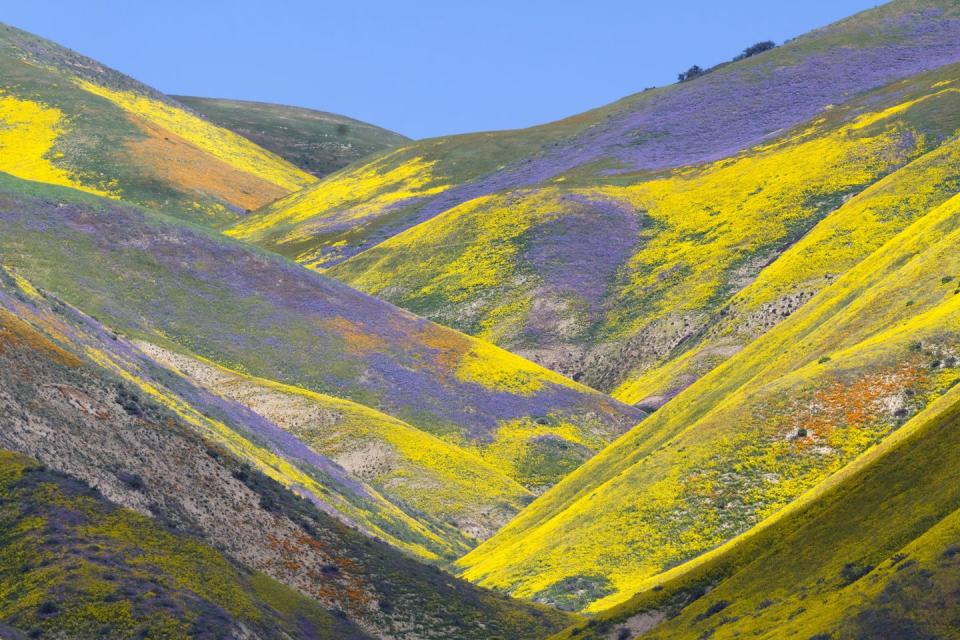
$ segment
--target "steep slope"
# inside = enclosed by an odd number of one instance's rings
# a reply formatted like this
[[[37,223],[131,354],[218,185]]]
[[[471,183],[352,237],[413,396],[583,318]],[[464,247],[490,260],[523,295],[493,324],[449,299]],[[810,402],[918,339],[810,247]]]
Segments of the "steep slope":
[[[271,422],[238,406],[209,394],[160,366],[115,333],[109,333],[92,320],[56,299],[51,302],[29,283],[0,269],[0,312],[4,311],[67,341],[103,367],[112,371],[126,382],[117,389],[117,402],[132,415],[140,414],[142,397],[149,397],[240,460],[300,494],[326,513],[410,553],[431,560],[456,556],[473,544],[445,523],[433,520],[420,513],[408,514],[326,458],[312,451]],[[64,392],[67,401],[75,399],[72,394]]]
[[[146,211],[73,192],[4,178],[0,184],[0,257],[33,283],[109,324],[138,338],[178,351],[194,353],[233,370],[363,404],[461,447],[472,448],[504,474],[535,490],[553,482],[642,418],[642,413],[491,345],[427,322],[329,279],[206,231],[190,228]]]
[[[308,637],[313,626],[321,637],[360,636],[344,618],[377,638],[441,638],[538,637],[563,625],[570,618],[483,591],[422,564],[327,515],[306,485],[294,484],[288,489],[267,475],[283,478],[284,467],[270,468],[252,451],[258,447],[255,439],[242,446],[216,426],[254,420],[253,416],[181,382],[180,405],[172,405],[154,377],[175,385],[175,373],[147,372],[151,377],[138,377],[115,365],[135,356],[125,341],[55,300],[45,309],[46,298],[21,280],[18,285],[5,281],[0,314],[0,447],[32,456],[49,467],[87,482],[111,501],[155,519],[154,523],[86,497],[58,497],[42,471],[34,475],[41,482],[33,510],[29,484],[3,502],[3,515],[19,519],[24,527],[7,529],[0,545],[5,558],[0,580],[16,573],[0,612],[0,617],[16,626],[60,626],[69,615],[79,633],[98,622],[117,637],[134,637],[133,625],[168,621],[165,632],[177,638],[177,624],[216,622],[216,609],[206,614],[204,597],[253,629],[276,627],[265,637],[284,637],[279,629],[286,625],[292,637]],[[110,582],[128,583],[126,566],[134,567],[130,587],[145,579],[159,599],[139,610],[148,617],[132,622],[124,615],[124,602],[141,607],[136,592],[115,600]],[[266,578],[280,582],[336,612],[334,621],[319,608]],[[42,559],[57,549],[80,551],[52,563]],[[230,632],[229,617],[209,637]],[[183,601],[199,607],[178,617]],[[215,417],[195,420],[189,408]],[[54,595],[62,596],[53,607],[44,604]],[[43,540],[39,559],[31,550]],[[172,583],[177,591],[162,599]],[[40,517],[53,508],[46,524]],[[29,507],[26,519],[16,513]],[[219,557],[208,545],[231,559]]]
[[[534,129],[422,141],[344,171],[273,204],[226,231],[319,268],[348,283],[439,322],[485,338],[594,387],[608,391],[640,379],[646,371],[668,365],[714,325],[727,304],[758,272],[850,197],[937,146],[955,127],[957,94],[941,82],[956,80],[956,69],[921,75],[960,59],[960,12],[953,1],[898,1],[796,39],[783,47],[720,67],[694,80],[640,94],[575,118]],[[691,366],[666,386],[641,395],[623,392],[633,402],[650,396],[655,407],[700,372]],[[708,368],[734,351],[738,345],[706,345],[699,369]]]
[[[569,638],[713,638],[951,638],[956,636],[956,621],[960,613],[955,595],[960,575],[960,494],[955,461],[960,443],[960,386],[902,427],[895,436],[880,444],[791,508],[704,557],[651,580],[636,598],[556,637]]]
[[[321,608],[317,603],[262,575],[244,570],[194,537],[169,529],[157,521],[113,505],[83,483],[53,472],[22,456],[0,450],[0,590],[4,593],[0,619],[27,632],[20,636],[3,633],[3,637],[123,638],[142,637],[199,638],[273,638],[284,637],[346,639],[369,638],[354,625]]]
[[[958,323],[960,199],[955,195],[929,211],[836,280],[788,318],[685,390],[651,417],[544,495],[496,536],[461,560],[466,576],[486,584],[549,601],[560,585],[585,584],[573,606],[600,610],[623,601],[647,578],[711,549],[771,515],[893,431],[957,382],[960,338]]]
[[[277,424],[319,453],[328,456],[354,476],[368,483],[410,513],[422,518],[451,525],[471,538],[484,540],[509,521],[533,496],[520,485],[484,461],[481,457],[379,412],[355,403],[231,371],[200,359],[178,354],[147,343],[140,343],[140,347],[157,361],[186,375],[192,380],[240,403]]]
[[[303,108],[247,101],[180,96],[173,96],[178,102],[187,106],[219,126],[233,131],[317,177],[323,177],[366,156],[399,146],[410,141],[404,136],[373,125],[339,115]]]
[[[209,123],[168,97],[102,65],[59,46],[6,25],[0,24],[0,171],[22,178],[72,187],[161,209],[175,215],[216,226],[238,219],[245,213],[316,181],[314,177],[237,134]]]
[[[427,317],[493,341],[598,388],[609,389],[685,352],[698,334],[755,324],[757,319],[743,316],[771,302],[779,313],[784,296],[796,306],[829,281],[824,278],[800,291],[789,287],[800,283],[787,278],[778,298],[745,290],[761,269],[794,245],[825,217],[834,218],[847,199],[901,167],[933,151],[960,125],[960,92],[950,84],[960,77],[960,68],[953,66],[894,86],[834,110],[773,142],[718,162],[650,179],[621,177],[589,186],[554,185],[475,199],[404,232],[329,270],[329,274]],[[873,236],[847,252],[855,261],[910,221],[909,214],[875,219]],[[707,355],[733,352],[739,345],[729,340],[702,346]],[[683,382],[682,378],[660,392],[646,395],[667,399]],[[730,317],[731,300],[744,307],[744,315]],[[644,398],[625,393],[631,403]]]

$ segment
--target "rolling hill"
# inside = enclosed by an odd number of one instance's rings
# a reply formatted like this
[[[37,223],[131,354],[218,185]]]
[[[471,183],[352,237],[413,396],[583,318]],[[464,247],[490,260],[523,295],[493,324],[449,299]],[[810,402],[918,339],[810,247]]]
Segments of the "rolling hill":
[[[0,636],[135,637],[590,639],[955,637],[960,614],[960,492],[955,461],[960,419],[960,3],[952,0],[897,0],[774,47],[762,47],[671,86],[651,89],[587,113],[528,129],[413,141],[339,116],[275,105],[166,96],[96,62],[7,26],[0,32]]]
[[[410,141],[405,136],[344,116],[303,108],[248,101],[180,96],[172,96],[176,100],[219,126],[230,130],[252,141],[318,178],[325,176],[366,156],[393,148]]]
[[[294,394],[312,392],[321,404],[332,402],[320,396],[339,398],[343,407],[353,402],[419,429],[440,455],[419,461],[443,476],[462,474],[449,468],[475,468],[475,473],[488,474],[486,503],[462,505],[469,510],[514,513],[528,493],[516,483],[540,492],[638,421],[642,413],[491,345],[427,322],[329,279],[207,231],[138,208],[60,188],[0,177],[0,192],[5,195],[0,216],[0,260],[39,287],[132,337],[176,352],[200,356],[230,370],[283,385]],[[453,531],[453,547],[439,553],[446,558],[472,544],[463,532]],[[460,521],[465,530],[489,530],[482,518],[476,522]],[[357,431],[349,446],[360,446],[361,433]]]
[[[766,267],[844,202],[934,148],[952,135],[955,93],[948,85],[957,74],[942,67],[960,60],[958,11],[955,3],[899,1],[855,16],[763,53],[720,66],[693,80],[644,92],[580,116],[523,131],[476,134],[416,142],[347,169],[272,204],[225,231],[278,252],[426,317],[488,340],[593,387],[654,408],[753,337],[768,324],[821,288],[824,281],[804,282],[803,290],[752,297],[749,317],[721,322],[738,295]],[[706,333],[748,333],[746,340],[702,340]],[[672,366],[670,379],[642,380],[646,372]],[[897,230],[897,223],[878,233],[874,244]]]
[[[0,277],[0,446],[19,454],[0,453],[0,511],[5,525],[0,540],[0,581],[5,591],[0,613],[5,623],[29,632],[63,634],[67,637],[233,637],[236,629],[245,637],[489,638],[489,634],[534,638],[569,621],[568,617],[481,590],[412,558],[422,527],[407,526],[406,554],[371,535],[371,522],[385,526],[391,513],[382,508],[379,519],[345,523],[343,502],[354,498],[352,514],[365,515],[360,497],[373,504],[370,490],[242,406],[215,397],[148,358],[121,335],[5,270]],[[22,458],[22,453],[39,461],[43,467]],[[392,531],[403,534],[399,517]]]
[[[276,199],[316,181],[314,177],[245,138],[201,118],[172,99],[132,79],[58,45],[0,23],[0,118],[6,125],[0,133],[0,170],[24,179],[43,181],[140,204],[211,226],[223,226]]]
[[[958,382],[956,309],[959,304],[956,257],[958,200],[955,194],[923,214],[774,327],[684,390],[648,419],[542,497],[490,541],[461,560],[469,577],[526,595],[549,591],[553,583],[576,579],[600,585],[587,590],[579,604],[597,611],[624,600],[648,577],[705,552],[769,516],[879,442]]]

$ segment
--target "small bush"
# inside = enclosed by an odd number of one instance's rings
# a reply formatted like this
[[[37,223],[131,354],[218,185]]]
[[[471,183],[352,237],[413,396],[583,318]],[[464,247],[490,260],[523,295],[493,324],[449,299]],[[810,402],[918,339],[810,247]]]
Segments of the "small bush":
[[[137,491],[143,491],[145,488],[145,483],[141,476],[123,471],[118,471],[116,475],[118,479],[130,488]]]
[[[678,82],[685,82],[691,80],[700,76],[704,75],[705,71],[701,67],[697,65],[693,65],[686,71],[678,74]]]
[[[719,600],[713,604],[704,612],[696,616],[695,620],[700,621],[709,618],[726,609],[731,603],[726,600]]]
[[[50,600],[46,600],[39,605],[38,609],[38,613],[42,616],[48,616],[58,613],[58,607],[56,602]]]
[[[772,41],[769,40],[756,43],[745,49],[741,54],[737,55],[734,59],[736,61],[748,58],[763,52],[776,48],[776,44]]]
[[[848,563],[841,569],[840,574],[844,584],[850,584],[858,580],[869,573],[873,568],[871,565],[863,564],[856,562]]]
[[[818,359],[818,364],[823,364],[831,361],[831,358],[828,356],[823,356]]]

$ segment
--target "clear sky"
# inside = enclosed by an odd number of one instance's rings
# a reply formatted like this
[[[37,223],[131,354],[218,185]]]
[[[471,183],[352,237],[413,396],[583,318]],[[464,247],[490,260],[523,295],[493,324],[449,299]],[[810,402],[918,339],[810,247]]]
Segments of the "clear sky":
[[[651,86],[674,82],[677,73],[695,63],[704,67],[726,60],[758,40],[782,41],[875,5],[877,0],[429,0],[398,1],[341,0],[12,0],[0,4],[0,20],[62,43],[168,93],[237,98],[292,104],[345,114],[416,137],[528,126],[579,113]]]

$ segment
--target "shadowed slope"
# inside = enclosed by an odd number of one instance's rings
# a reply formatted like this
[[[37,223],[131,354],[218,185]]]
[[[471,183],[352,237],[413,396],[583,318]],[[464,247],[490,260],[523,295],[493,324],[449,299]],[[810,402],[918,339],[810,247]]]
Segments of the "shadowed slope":
[[[84,484],[48,470],[28,459],[0,450],[0,591],[4,592],[0,618],[30,633],[29,637],[96,638],[112,639],[144,637],[195,638],[276,638],[281,637],[355,639],[370,637],[347,621],[333,615],[313,601],[261,574],[245,571],[196,538],[171,530],[154,520],[117,507]]]
[[[203,115],[211,121],[248,139],[317,177],[322,177],[346,166],[368,155],[399,146],[410,141],[405,136],[359,121],[339,115],[303,108],[247,101],[179,96],[173,96],[176,100]]]
[[[65,342],[123,380],[117,391],[117,403],[132,416],[141,415],[143,398],[148,398],[239,459],[314,503],[316,507],[328,514],[421,558],[432,560],[455,557],[473,543],[445,524],[432,520],[424,514],[409,515],[330,460],[316,453],[269,421],[235,404],[208,393],[159,365],[114,332],[108,332],[94,321],[56,299],[51,300],[18,275],[11,279],[4,269],[0,274],[0,312],[6,312],[8,320],[20,317]],[[63,399],[54,393],[55,400],[76,400],[70,392],[63,392]],[[88,407],[93,417],[109,414]]]
[[[212,225],[222,225],[277,198],[314,182],[315,178],[237,134],[209,123],[168,97],[102,65],[48,41],[0,23],[0,169],[21,178],[72,187],[154,207],[181,217]]]
[[[185,622],[219,620],[191,591],[226,610],[238,620],[251,620],[251,631],[266,626],[265,637],[284,637],[276,627],[286,624],[291,637],[310,637],[314,627],[321,638],[358,635],[344,617],[377,638],[440,638],[539,637],[570,619],[555,612],[518,603],[466,584],[362,534],[323,512],[323,499],[331,499],[336,486],[326,477],[326,493],[313,494],[302,472],[299,481],[284,488],[293,464],[271,466],[262,453],[264,429],[242,440],[243,427],[251,427],[257,418],[239,407],[206,394],[138,355],[126,341],[55,300],[49,301],[23,280],[16,286],[4,278],[0,314],[0,447],[26,453],[52,468],[83,479],[113,501],[161,521],[172,534],[160,532],[143,517],[112,511],[102,519],[85,506],[81,517],[71,515],[78,502],[56,499],[49,538],[32,510],[23,530],[10,529],[6,538],[19,562],[5,565],[31,580],[17,580],[0,610],[0,618],[20,614],[16,622],[60,627],[66,615],[78,625],[64,628],[97,631],[96,624],[118,624],[116,637],[134,637],[137,624],[149,625],[175,616],[182,601],[197,607],[184,615]],[[125,607],[142,606],[136,592],[111,598],[112,581],[126,582],[126,562],[136,568],[135,580],[149,580],[158,600],[131,611],[146,616],[133,622],[122,615]],[[321,609],[252,571],[263,573],[338,612],[334,621]],[[41,561],[50,548],[81,551],[53,563]],[[231,633],[230,617],[220,620],[212,638]],[[239,571],[203,545],[210,545],[246,568]],[[40,557],[22,553],[45,539]],[[172,636],[209,637],[202,634],[179,634],[169,625],[163,628]],[[29,506],[30,495],[20,494],[13,505]],[[57,607],[43,605],[48,594]],[[171,586],[180,590],[162,598]],[[112,575],[102,564],[114,563]]]

